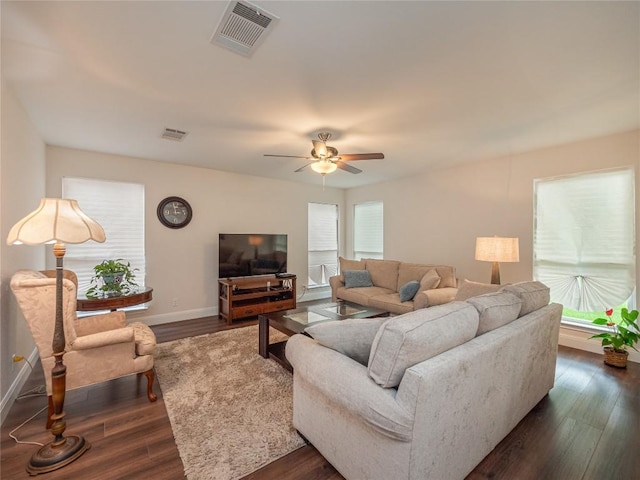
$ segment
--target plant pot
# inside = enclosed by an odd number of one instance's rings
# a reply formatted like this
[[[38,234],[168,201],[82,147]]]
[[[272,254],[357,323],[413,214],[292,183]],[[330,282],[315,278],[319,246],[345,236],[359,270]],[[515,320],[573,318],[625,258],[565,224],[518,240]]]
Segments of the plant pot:
[[[627,362],[628,352],[624,351],[624,352],[617,351],[610,347],[604,347],[604,363],[607,365],[619,368],[627,368]]]

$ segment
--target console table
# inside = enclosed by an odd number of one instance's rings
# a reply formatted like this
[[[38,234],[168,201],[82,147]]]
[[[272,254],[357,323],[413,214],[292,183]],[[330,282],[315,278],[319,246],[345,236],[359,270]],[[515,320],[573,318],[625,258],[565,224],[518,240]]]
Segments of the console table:
[[[132,306],[148,302],[152,300],[152,296],[153,288],[147,287],[142,291],[128,295],[108,297],[94,297],[96,298],[80,297],[77,300],[77,311],[90,311],[109,310],[114,311],[120,308]]]
[[[219,279],[219,316],[229,324],[238,318],[256,316],[260,314],[296,308],[296,275],[283,276],[269,275],[260,275],[262,276]]]

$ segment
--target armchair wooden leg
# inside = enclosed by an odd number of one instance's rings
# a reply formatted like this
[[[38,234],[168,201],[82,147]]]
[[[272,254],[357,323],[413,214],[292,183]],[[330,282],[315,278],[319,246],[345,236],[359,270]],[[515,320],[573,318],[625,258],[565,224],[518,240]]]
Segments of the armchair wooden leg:
[[[154,380],[154,373],[153,369],[143,372],[146,377],[147,377],[147,395],[150,402],[154,402],[157,400],[157,396],[154,394],[152,389]]]
[[[48,407],[46,425],[46,429],[48,430],[52,427],[53,421],[52,416],[54,412],[54,408],[52,395],[48,395]]]

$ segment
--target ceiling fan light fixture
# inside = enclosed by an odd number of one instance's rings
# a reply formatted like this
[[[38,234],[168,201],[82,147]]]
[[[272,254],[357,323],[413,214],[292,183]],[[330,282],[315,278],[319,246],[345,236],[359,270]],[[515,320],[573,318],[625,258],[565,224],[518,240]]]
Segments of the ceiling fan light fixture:
[[[313,171],[322,175],[325,175],[334,172],[337,168],[336,164],[328,160],[320,160],[315,162],[310,165]]]

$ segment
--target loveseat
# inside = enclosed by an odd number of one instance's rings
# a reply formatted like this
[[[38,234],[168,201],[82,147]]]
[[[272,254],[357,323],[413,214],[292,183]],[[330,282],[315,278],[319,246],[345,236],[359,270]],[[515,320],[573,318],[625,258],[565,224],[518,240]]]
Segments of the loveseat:
[[[322,322],[307,328],[306,335],[293,335],[286,344],[286,355],[293,368],[293,425],[347,480],[403,480],[462,480],[486,456],[553,387],[562,305],[549,303],[549,290],[537,281],[506,286],[500,291],[388,318]]]
[[[395,314],[401,314],[422,308],[446,303],[453,300],[457,292],[455,267],[443,265],[429,265],[377,259],[350,260],[340,257],[340,274],[329,278],[332,294],[332,302],[340,299],[385,310]]]

